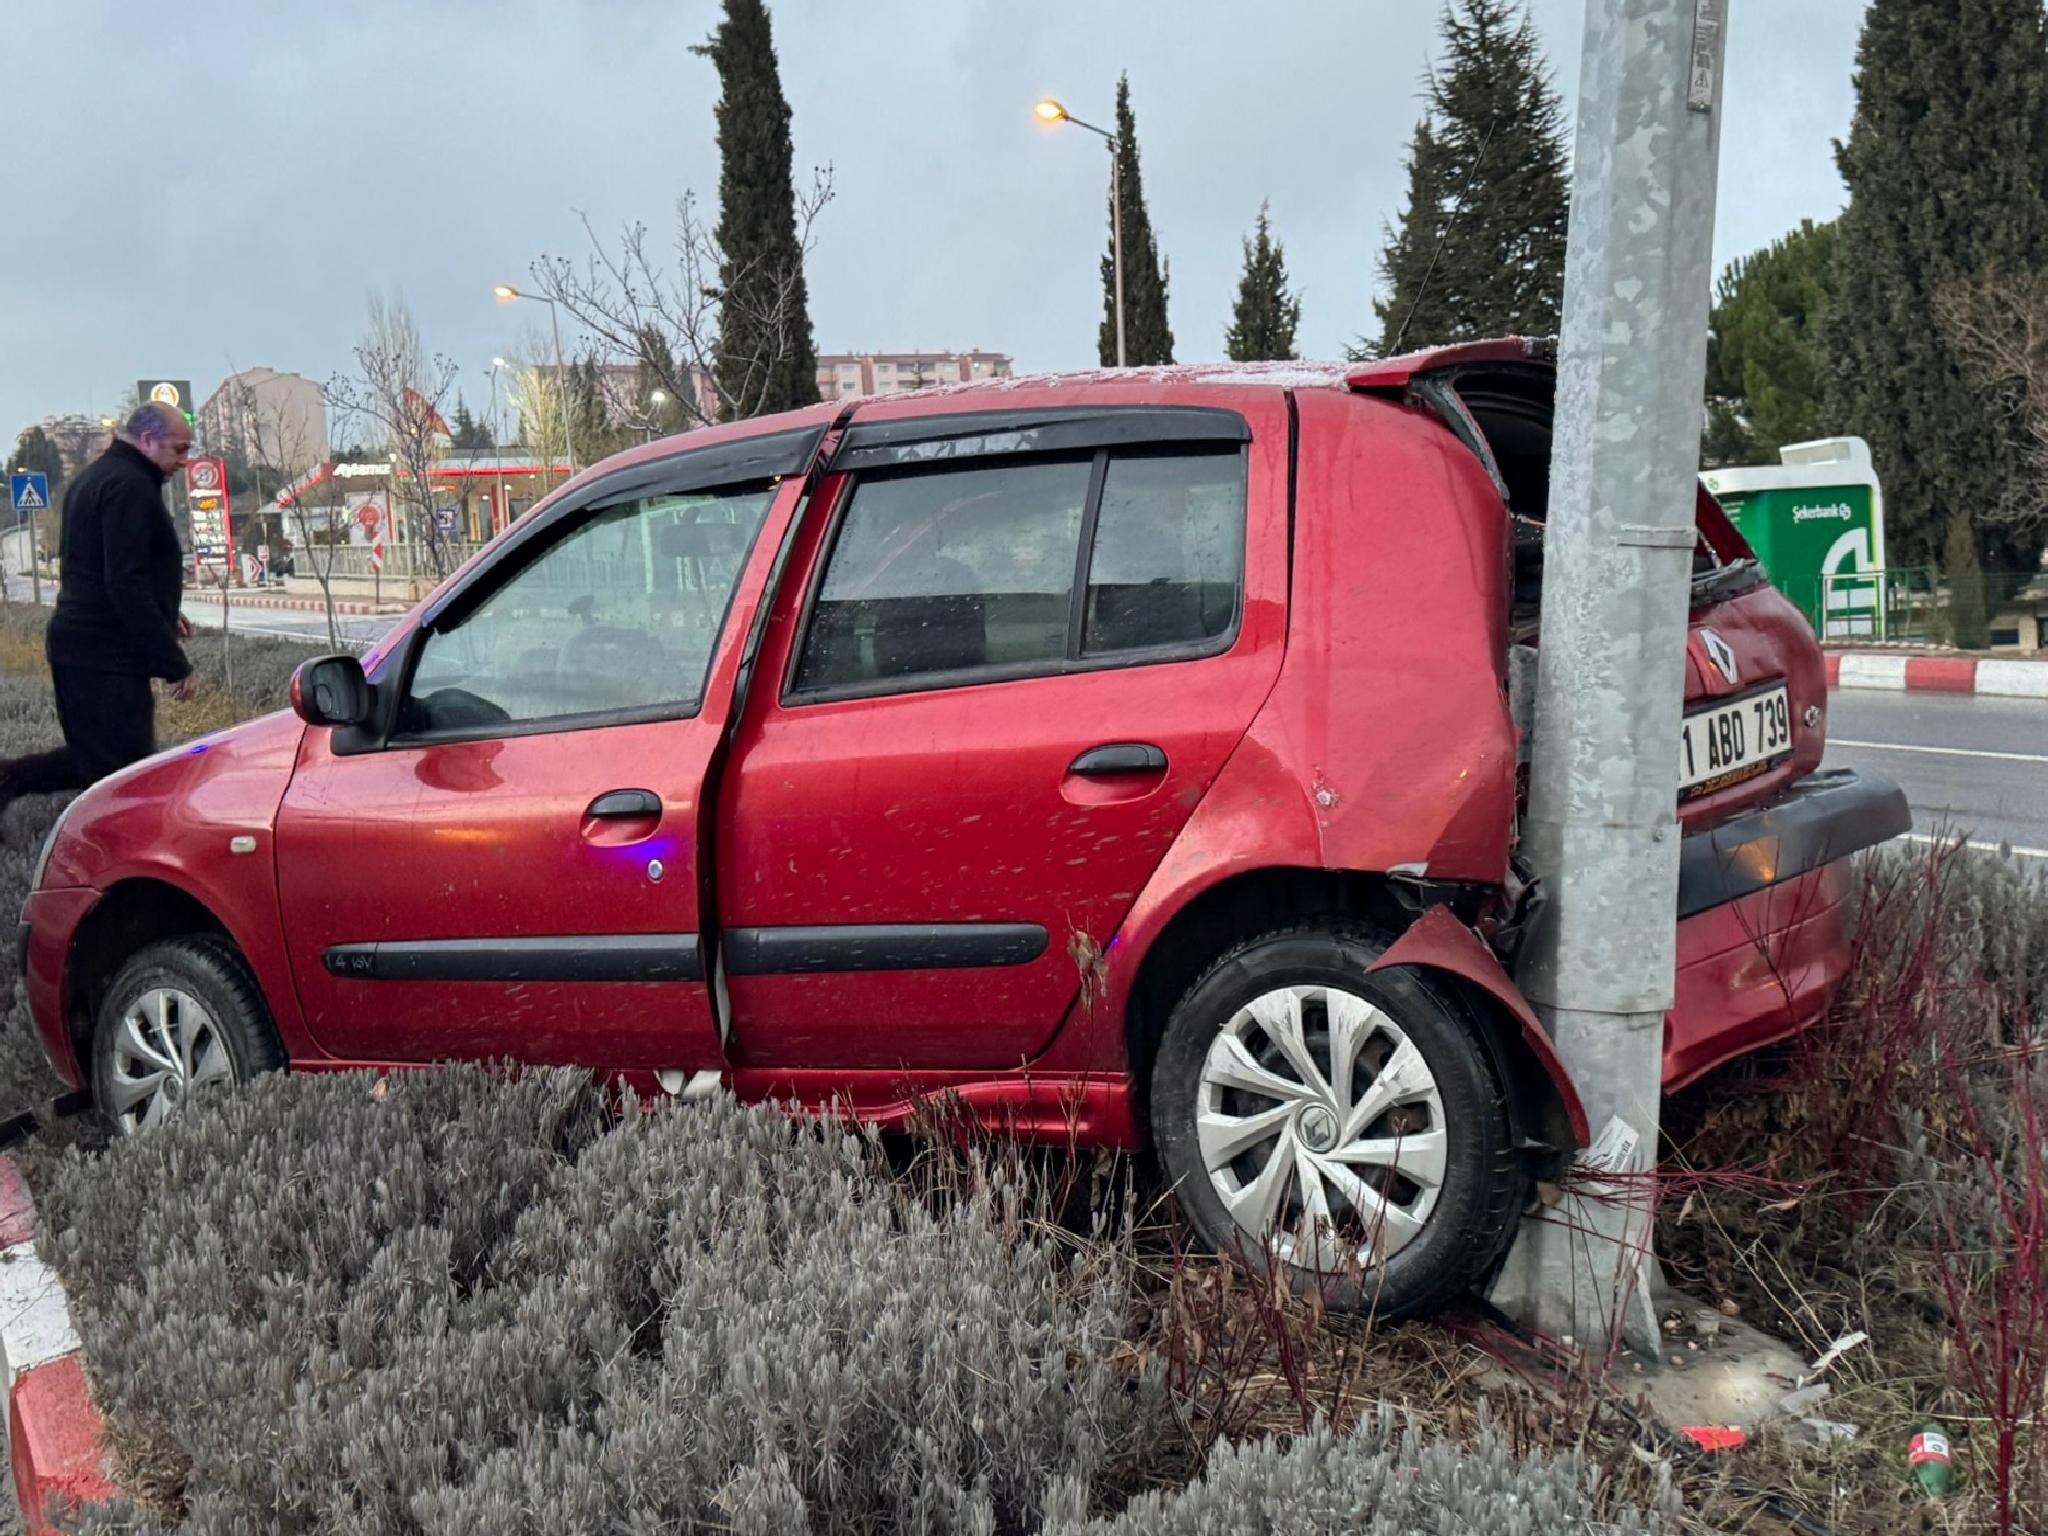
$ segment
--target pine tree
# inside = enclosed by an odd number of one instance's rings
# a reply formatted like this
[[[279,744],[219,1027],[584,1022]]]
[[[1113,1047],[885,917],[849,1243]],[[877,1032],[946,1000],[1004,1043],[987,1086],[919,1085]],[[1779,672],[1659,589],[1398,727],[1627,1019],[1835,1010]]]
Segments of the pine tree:
[[[2041,550],[2041,533],[1976,521],[2025,476],[2025,448],[2020,424],[1976,383],[1930,311],[1937,294],[1995,268],[2006,273],[2037,271],[2048,261],[2048,51],[2041,0],[1872,0],[1857,52],[1857,103],[1848,139],[1836,147],[1850,202],[1840,219],[1835,301],[1824,330],[1834,426],[1867,437],[1886,495],[1888,559],[1895,565],[1930,564],[1947,550],[1957,516],[1974,522],[1976,552],[1987,566],[2032,569]]]
[[[1295,358],[1295,337],[1301,313],[1301,300],[1289,290],[1282,245],[1271,237],[1268,205],[1261,204],[1254,237],[1243,241],[1244,265],[1232,324],[1226,329],[1226,356],[1237,361]]]
[[[651,426],[652,436],[664,437],[685,432],[695,424],[698,401],[689,372],[677,365],[668,341],[659,329],[649,326],[639,333],[639,359],[636,371],[636,388],[639,404]]]
[[[1807,221],[1766,248],[1731,262],[1719,280],[1710,322],[1706,378],[1707,418],[1702,461],[1711,466],[1775,462],[1779,447],[1823,435],[1829,421],[1824,397],[1827,373],[1820,333],[1834,289],[1836,224]]]
[[[1126,360],[1131,366],[1172,363],[1174,342],[1168,316],[1168,269],[1160,256],[1144,199],[1134,118],[1130,103],[1128,75],[1120,77],[1116,102],[1116,133],[1112,151],[1118,156],[1121,196]],[[1113,225],[1110,245],[1102,261],[1106,311],[1099,334],[1099,357],[1105,367],[1117,363],[1117,331],[1115,241]]]
[[[1430,344],[1508,334],[1551,335],[1559,329],[1569,205],[1564,109],[1550,81],[1533,22],[1519,0],[1449,0],[1439,20],[1447,57],[1427,77],[1427,109],[1410,144],[1408,204],[1397,229],[1390,230],[1379,268],[1387,296],[1373,304],[1382,329],[1365,350],[1383,354]]]
[[[714,370],[725,417],[779,412],[818,401],[816,360],[792,178],[791,112],[781,86],[769,15],[762,0],[725,0],[725,17],[709,42],[695,51],[713,60],[722,84],[715,117],[721,158],[720,215],[715,236],[721,253],[720,324]]]
[[[451,435],[451,447],[458,450],[482,450],[494,447],[489,425],[475,416],[468,408],[464,399],[459,394],[455,409],[449,420]]]
[[[569,365],[566,407],[579,464],[586,466],[599,461],[627,445],[629,439],[605,401],[596,361],[586,359]]]
[[[14,452],[8,460],[7,469],[10,474],[19,471],[40,472],[47,475],[53,494],[64,478],[64,465],[62,455],[55,443],[51,441],[41,426],[31,426],[19,434]]]

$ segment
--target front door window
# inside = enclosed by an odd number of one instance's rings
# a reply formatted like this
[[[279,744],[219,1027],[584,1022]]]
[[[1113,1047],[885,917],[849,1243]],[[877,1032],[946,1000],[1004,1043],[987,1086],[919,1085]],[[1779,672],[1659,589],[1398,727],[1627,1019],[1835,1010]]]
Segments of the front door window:
[[[764,486],[732,494],[642,497],[595,512],[541,552],[456,623],[427,632],[400,711],[398,733],[408,739],[541,725],[694,714],[699,706],[709,663],[736,581],[775,491]]]

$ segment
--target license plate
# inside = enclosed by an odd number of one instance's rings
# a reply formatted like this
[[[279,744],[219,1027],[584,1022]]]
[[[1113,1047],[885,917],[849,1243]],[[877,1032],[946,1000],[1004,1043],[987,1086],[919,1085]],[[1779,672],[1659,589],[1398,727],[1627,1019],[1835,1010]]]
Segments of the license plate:
[[[1682,723],[1680,794],[1686,798],[1709,793],[1760,774],[1789,754],[1793,747],[1786,687],[1775,685],[1687,715]]]

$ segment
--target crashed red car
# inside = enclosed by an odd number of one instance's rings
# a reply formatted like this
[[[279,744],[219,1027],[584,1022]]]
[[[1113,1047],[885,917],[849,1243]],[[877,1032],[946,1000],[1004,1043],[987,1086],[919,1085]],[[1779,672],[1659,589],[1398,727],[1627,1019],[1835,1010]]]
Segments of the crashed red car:
[[[1350,1270],[1390,1312],[1430,1307],[1496,1262],[1535,1177],[1588,1135],[1578,1095],[1512,978],[1543,893],[1517,858],[1527,646],[1536,639],[1554,371],[1547,347],[1510,340],[1358,366],[1136,370],[834,403],[637,447],[578,476],[454,576],[366,658],[309,662],[288,711],[159,755],[80,796],[49,837],[24,914],[25,976],[46,1055],[122,1131],[149,1126],[196,1088],[278,1066],[303,1071],[477,1057],[591,1065],[667,1092],[842,1103],[886,1123],[940,1092],[1024,1134],[1155,1150],[1192,1223],[1217,1246],[1269,1243],[1300,1272]],[[1677,985],[1664,1048],[1670,1086],[1813,1021],[1844,970],[1845,858],[1907,824],[1895,788],[1821,766],[1827,703],[1819,649],[1711,499],[1701,495],[1687,673]]]

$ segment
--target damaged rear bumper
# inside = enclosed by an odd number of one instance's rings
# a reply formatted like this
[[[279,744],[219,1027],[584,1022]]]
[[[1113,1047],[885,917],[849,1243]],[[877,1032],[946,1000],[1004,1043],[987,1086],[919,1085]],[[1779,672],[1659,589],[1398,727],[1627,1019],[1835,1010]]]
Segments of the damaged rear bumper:
[[[1663,1072],[1666,1091],[1675,1090],[1733,1057],[1795,1033],[1819,1019],[1847,970],[1850,952],[1847,904],[1850,856],[1909,830],[1912,820],[1902,791],[1885,780],[1847,770],[1812,774],[1769,804],[1688,835],[1682,847],[1674,1004],[1666,1019]]]
[[[1812,774],[1766,805],[1688,834],[1682,844],[1677,914],[1681,921],[1800,877],[1911,830],[1912,821],[1904,792],[1887,780],[1841,768]]]

